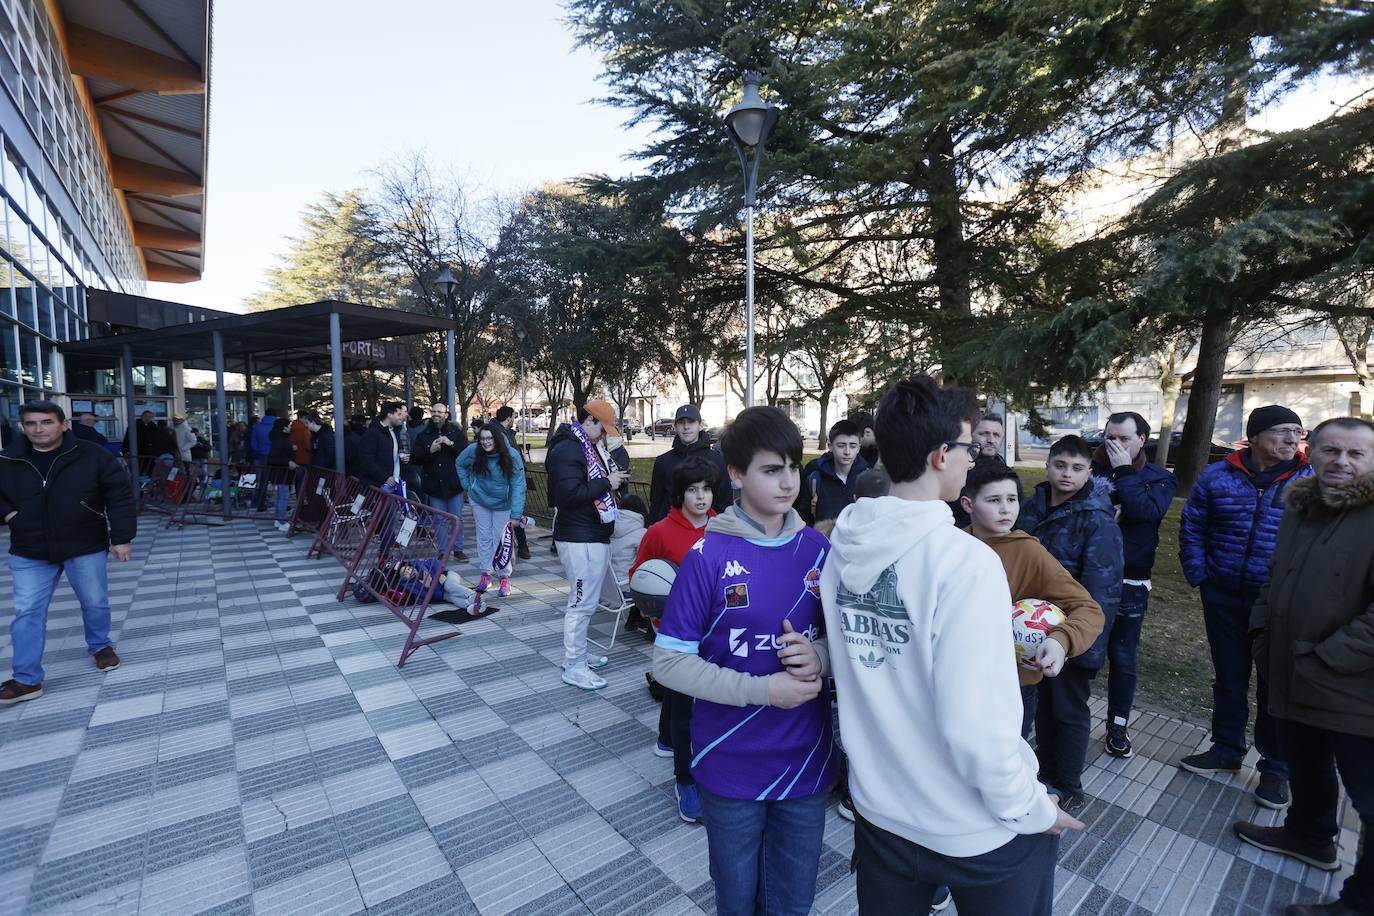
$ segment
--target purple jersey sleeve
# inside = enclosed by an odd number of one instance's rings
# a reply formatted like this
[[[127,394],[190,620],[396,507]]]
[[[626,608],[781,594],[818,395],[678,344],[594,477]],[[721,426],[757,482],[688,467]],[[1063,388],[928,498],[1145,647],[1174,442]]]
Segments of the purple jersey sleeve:
[[[720,614],[722,608],[716,607],[715,591],[712,587],[715,577],[710,568],[711,564],[704,551],[704,538],[689,550],[680,565],[668,598],[658,632],[656,645],[694,655],[698,653],[700,642],[709,631],[712,619]]]

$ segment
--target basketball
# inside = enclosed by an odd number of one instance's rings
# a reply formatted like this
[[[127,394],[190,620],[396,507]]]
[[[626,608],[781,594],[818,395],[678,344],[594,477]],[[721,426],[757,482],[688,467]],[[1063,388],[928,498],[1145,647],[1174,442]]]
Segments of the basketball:
[[[1034,660],[1037,651],[1052,629],[1065,621],[1065,615],[1055,604],[1042,599],[1023,599],[1014,603],[1012,610],[1013,637],[1016,657],[1019,667],[1031,671],[1040,671]]]
[[[665,559],[648,559],[635,570],[630,582],[631,596],[637,608],[646,616],[660,616],[665,605],[677,573],[677,565]]]

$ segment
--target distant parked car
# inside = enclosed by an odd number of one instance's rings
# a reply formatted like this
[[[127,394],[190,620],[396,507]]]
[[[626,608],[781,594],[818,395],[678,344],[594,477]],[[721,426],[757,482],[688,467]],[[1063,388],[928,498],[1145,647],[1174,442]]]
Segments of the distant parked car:
[[[642,432],[642,428],[638,422],[630,418],[621,418],[616,424],[626,438],[630,438]]]
[[[673,434],[674,419],[670,418],[660,418],[653,423],[652,428],[652,436],[669,436]]]

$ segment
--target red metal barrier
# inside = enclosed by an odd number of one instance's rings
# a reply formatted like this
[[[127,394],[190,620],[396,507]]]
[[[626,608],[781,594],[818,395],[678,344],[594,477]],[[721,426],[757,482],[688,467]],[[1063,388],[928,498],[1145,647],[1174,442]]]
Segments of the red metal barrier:
[[[343,493],[347,479],[344,474],[331,469],[315,466],[305,468],[305,473],[296,495],[296,500],[286,535],[291,538],[298,532],[306,531],[317,532],[326,521],[335,496]]]
[[[193,462],[190,484],[185,497],[179,502],[170,524],[222,524],[234,518],[249,518],[265,521],[274,520],[276,488],[289,487],[295,473],[289,469],[258,464],[226,463],[218,461]],[[229,496],[227,509],[224,496],[226,486]]]
[[[354,477],[344,477],[333,495],[326,511],[325,520],[318,528],[307,556],[313,558],[331,554],[347,569],[361,550],[368,536],[377,498],[382,494],[380,490],[365,485]]]
[[[150,511],[175,515],[180,504],[189,496],[192,480],[186,463],[168,455],[164,456],[135,456],[138,471],[134,486],[137,512]]]
[[[447,574],[447,565],[454,546],[458,524],[455,516],[368,486],[362,504],[370,509],[367,529],[359,550],[353,553],[337,598],[342,601],[351,588],[357,597],[379,601],[407,626],[408,632],[398,663],[402,668],[411,654],[422,647],[460,634],[454,629],[421,639],[418,632],[430,603],[436,594],[442,595],[441,578]]]

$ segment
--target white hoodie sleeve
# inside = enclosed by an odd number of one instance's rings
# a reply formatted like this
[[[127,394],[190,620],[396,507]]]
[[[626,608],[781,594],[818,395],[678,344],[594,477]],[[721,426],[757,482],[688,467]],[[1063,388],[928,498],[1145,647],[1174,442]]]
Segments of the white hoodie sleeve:
[[[1036,778],[1028,747],[1019,735],[1022,708],[1010,645],[1010,595],[1002,565],[992,551],[984,548],[967,559],[961,575],[947,578],[940,592],[935,627],[933,675],[937,721],[954,725],[942,730],[955,767],[965,783],[977,791],[990,814],[1015,833],[1034,834],[1048,830],[1056,820],[1056,807]]]

